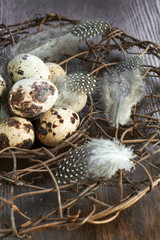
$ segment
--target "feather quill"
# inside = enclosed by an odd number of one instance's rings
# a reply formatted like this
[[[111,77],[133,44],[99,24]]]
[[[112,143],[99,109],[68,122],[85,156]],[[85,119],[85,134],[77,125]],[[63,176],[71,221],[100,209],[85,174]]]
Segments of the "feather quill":
[[[118,127],[118,124],[124,125],[130,122],[131,120],[130,118],[132,107],[139,102],[143,97],[145,93],[145,84],[143,80],[142,74],[143,70],[143,60],[138,57],[131,57],[133,58],[128,58],[120,63],[112,70],[110,74],[105,73],[103,76],[101,89],[102,95],[102,99],[104,103],[105,109],[105,114],[110,126]]]
[[[134,164],[131,159],[135,158],[136,156],[131,148],[125,146],[121,143],[116,140],[112,141],[107,139],[101,139],[93,139],[84,146],[69,153],[69,155],[65,158],[63,160],[60,164],[55,174],[57,180],[59,184],[67,184],[73,181],[83,181],[89,178],[94,179],[102,179],[107,180],[114,176],[116,172],[120,169],[129,171],[134,168]]]

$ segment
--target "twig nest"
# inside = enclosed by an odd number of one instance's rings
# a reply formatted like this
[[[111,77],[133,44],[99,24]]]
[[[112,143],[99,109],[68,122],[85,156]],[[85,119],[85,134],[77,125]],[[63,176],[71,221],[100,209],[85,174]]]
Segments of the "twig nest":
[[[14,82],[16,82],[22,79],[27,78],[39,78],[43,79],[50,80],[51,78],[50,72],[48,68],[42,60],[36,56],[26,53],[28,54],[19,54],[9,61],[7,68],[8,73]]]
[[[52,107],[56,100],[58,95],[58,91],[55,85],[49,81],[42,79],[24,79],[15,83],[12,87],[9,93],[9,104],[12,112],[17,115],[22,117],[29,118],[33,118],[37,117],[43,113],[47,111]]]
[[[2,76],[0,74],[0,96],[1,98],[6,89],[6,83]]]
[[[44,145],[52,147],[56,146],[57,144],[68,137],[74,132],[76,131],[79,125],[80,121],[78,114],[74,111],[70,109],[66,108],[52,108],[44,114],[38,119],[37,124],[36,130],[36,134],[38,138]]]
[[[2,122],[0,125],[0,149],[2,149],[8,147],[15,147],[28,149],[31,148],[31,147],[34,142],[35,136],[33,127],[31,122],[30,121],[20,117],[10,117]]]
[[[48,68],[50,72],[51,76],[51,80],[56,86],[57,82],[59,82],[62,78],[66,77],[66,73],[63,68],[59,65],[55,63],[51,62],[47,62],[46,65]]]

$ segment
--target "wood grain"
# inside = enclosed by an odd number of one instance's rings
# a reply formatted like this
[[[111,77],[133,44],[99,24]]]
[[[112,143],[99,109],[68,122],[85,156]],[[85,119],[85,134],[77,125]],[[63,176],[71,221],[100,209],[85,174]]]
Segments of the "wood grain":
[[[0,0],[0,23],[11,24],[22,22],[25,19],[31,19],[37,14],[54,13],[58,13],[74,19],[86,20],[97,19],[107,20],[112,26],[121,28],[130,35],[142,40],[144,39],[160,43],[160,0],[110,0],[86,0],[67,0],[35,0]],[[74,239],[79,240],[160,240],[160,207],[159,203],[160,195],[160,190],[158,187],[130,208],[120,213],[119,217],[113,222],[106,225],[96,226],[87,224],[77,231],[69,232],[63,230],[59,230],[42,233],[38,233],[30,238],[34,240],[50,240],[54,239],[59,240],[63,239],[70,240]],[[30,210],[34,213],[43,211],[38,198],[37,201],[37,205],[33,204],[32,199],[28,199],[27,201],[26,213]],[[0,219],[3,225],[8,224],[9,218],[5,215],[10,209],[5,209]],[[0,191],[3,192],[4,196],[9,198],[9,186],[7,185]],[[156,89],[157,83],[152,79],[149,92],[154,92]],[[46,198],[42,201],[46,201],[46,211],[47,209],[47,204],[54,204],[53,199],[48,199],[46,194]],[[105,199],[110,195],[102,190],[98,193]],[[49,179],[45,182],[48,186],[52,185]],[[155,63],[151,58],[152,63],[159,65],[158,59]],[[89,206],[86,204],[83,208],[87,210]],[[7,164],[10,164],[8,160]]]

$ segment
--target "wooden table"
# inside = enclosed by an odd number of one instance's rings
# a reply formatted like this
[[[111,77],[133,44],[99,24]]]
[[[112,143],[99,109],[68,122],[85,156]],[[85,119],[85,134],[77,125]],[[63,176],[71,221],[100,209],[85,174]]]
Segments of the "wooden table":
[[[32,19],[36,14],[57,13],[73,19],[88,20],[98,19],[107,20],[111,25],[122,29],[135,38],[149,40],[160,43],[160,0],[154,0],[93,0],[76,0],[78,1],[70,0],[42,0],[0,0],[0,23],[8,24],[12,24],[21,22],[25,19]],[[72,232],[68,232],[64,230],[59,230],[37,234],[30,238],[35,240],[40,239],[54,239],[58,240],[63,239],[70,240],[74,239],[81,240],[130,240],[160,240],[160,207],[159,203],[160,197],[160,188],[156,187],[152,192],[147,195],[137,203],[130,208],[120,213],[119,217],[114,221],[105,225],[96,226],[87,224],[78,230]],[[31,207],[36,212],[39,206],[28,206],[29,209]],[[6,191],[5,195],[7,196],[8,192],[7,186],[2,190]],[[8,224],[5,221],[5,212],[2,220],[4,224]],[[154,85],[150,87],[154,90]]]

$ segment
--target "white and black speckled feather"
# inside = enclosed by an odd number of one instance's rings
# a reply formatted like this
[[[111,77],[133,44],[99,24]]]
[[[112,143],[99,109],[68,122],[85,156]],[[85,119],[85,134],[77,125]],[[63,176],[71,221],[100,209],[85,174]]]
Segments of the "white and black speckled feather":
[[[90,150],[85,146],[68,153],[70,154],[65,158],[63,160],[58,167],[58,168],[55,174],[56,180],[57,180],[59,184],[66,184],[71,183],[71,181],[85,181],[88,174],[88,170],[87,159],[88,158],[90,154]]]
[[[75,25],[71,31],[71,32],[74,36],[78,36],[81,40],[89,39],[88,38],[96,36],[101,35],[103,36],[108,34],[110,31],[110,27],[108,23],[109,22],[99,21],[83,21]]]
[[[112,70],[110,74],[104,73],[102,80],[101,88],[102,94],[102,98],[105,108],[105,114],[108,121],[111,126],[117,127],[118,124],[124,125],[131,121],[130,117],[131,113],[132,107],[139,102],[143,97],[145,93],[145,84],[142,77],[143,69],[143,60],[138,57],[131,57],[133,58],[128,58],[120,63],[114,68]]]
[[[115,67],[114,71],[115,71],[119,73],[125,72],[140,68],[141,69],[143,69],[143,63],[144,65],[142,58],[135,56],[134,57],[130,57],[122,61]]]
[[[96,87],[97,81],[96,77],[89,75],[91,74],[87,74],[80,72],[75,72],[77,73],[72,73],[67,75],[65,78],[65,79],[67,86],[68,90],[70,90],[77,93],[82,93],[90,94],[94,92]]]
[[[61,162],[56,172],[55,171],[55,176],[59,184],[68,184],[74,181],[86,181],[87,179],[91,179],[95,180],[102,179],[107,180],[111,178],[119,169],[124,169],[130,171],[134,167],[134,163],[130,160],[136,157],[131,148],[132,147],[126,147],[121,143],[117,141],[113,141],[106,139],[92,139],[88,144],[84,146],[70,152],[68,156]]]
[[[59,81],[56,86],[58,90],[58,98],[56,101],[55,106],[58,107],[67,107],[72,108],[72,105],[74,105],[78,96],[78,95],[85,94],[92,94],[96,89],[97,85],[97,81],[96,77],[90,75],[85,73],[79,72],[75,72],[77,73],[71,73],[69,74],[64,78]]]

